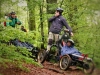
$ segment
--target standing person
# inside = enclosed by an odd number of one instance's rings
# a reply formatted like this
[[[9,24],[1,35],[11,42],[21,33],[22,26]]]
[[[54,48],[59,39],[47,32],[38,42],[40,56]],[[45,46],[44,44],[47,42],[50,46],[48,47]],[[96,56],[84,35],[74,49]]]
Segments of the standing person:
[[[15,27],[16,24],[21,25],[21,21],[18,21],[20,20],[16,17],[16,13],[15,12],[11,12],[9,18],[8,16],[7,20],[10,20],[6,22],[6,26],[10,26]]]
[[[51,24],[49,31],[48,41],[47,50],[47,54],[48,52],[49,51],[51,46],[53,42],[54,39],[56,43],[57,42],[59,38],[59,34],[61,31],[61,30],[63,27],[64,25],[69,31],[71,36],[73,36],[72,30],[68,24],[67,23],[65,19],[65,17],[64,19],[62,15],[63,9],[61,8],[57,8],[55,12],[55,14],[51,19],[50,17],[49,21]]]
[[[9,16],[10,18],[10,13],[6,13],[5,16],[5,20],[8,20]],[[6,21],[4,21],[4,26],[7,26]]]

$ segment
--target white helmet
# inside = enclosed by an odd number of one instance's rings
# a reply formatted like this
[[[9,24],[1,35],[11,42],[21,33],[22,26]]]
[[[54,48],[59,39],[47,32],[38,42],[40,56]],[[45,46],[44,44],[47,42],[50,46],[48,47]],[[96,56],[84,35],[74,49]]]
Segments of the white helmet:
[[[68,42],[71,42],[72,45],[74,45],[74,41],[72,39],[68,39],[67,43]]]

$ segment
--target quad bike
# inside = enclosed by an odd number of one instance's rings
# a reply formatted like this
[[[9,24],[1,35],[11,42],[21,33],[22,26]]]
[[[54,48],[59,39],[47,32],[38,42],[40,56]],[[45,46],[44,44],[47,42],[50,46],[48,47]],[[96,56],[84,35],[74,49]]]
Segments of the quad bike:
[[[94,64],[91,58],[87,57],[89,56],[85,54],[80,55],[72,54],[66,54],[68,55],[61,56],[60,59],[59,66],[60,64],[60,69],[65,70],[66,70],[71,66],[77,66],[83,68],[83,71],[87,74],[91,74],[93,72],[94,68]]]
[[[63,44],[62,40],[65,41],[67,41],[70,37],[69,30],[68,29],[64,29],[63,31],[63,35],[62,33],[61,38],[59,38],[59,40],[55,43],[57,44],[53,44],[51,47],[49,52],[46,52],[46,50],[41,50],[38,55],[37,58],[38,62],[40,63],[44,63],[45,60],[50,61],[48,60],[52,59],[56,60],[57,58],[60,59],[58,58],[61,52],[60,51],[63,45],[62,42]]]

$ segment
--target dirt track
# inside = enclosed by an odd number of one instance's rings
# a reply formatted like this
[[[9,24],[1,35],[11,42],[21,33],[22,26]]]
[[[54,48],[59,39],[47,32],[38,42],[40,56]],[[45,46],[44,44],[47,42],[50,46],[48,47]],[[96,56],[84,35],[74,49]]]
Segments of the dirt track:
[[[23,66],[26,66],[30,71],[29,72],[25,72],[19,69],[12,67],[8,67],[10,68],[4,69],[2,66],[0,69],[0,74],[5,75],[85,75],[82,70],[74,68],[73,67],[68,69],[69,70],[65,71],[60,70],[59,66],[55,65],[51,64],[53,63],[46,62],[42,65],[45,67],[41,68],[40,68],[30,64],[26,64]],[[100,75],[99,69],[97,72],[92,74],[93,75]]]
[[[44,65],[44,69],[46,69],[52,72],[53,73],[47,75],[51,75],[67,75],[65,74],[70,75],[75,75],[73,74],[78,75],[85,75],[81,73],[83,72],[82,71],[77,69],[71,69],[71,67],[68,71],[64,71],[60,70],[59,66],[51,64],[51,63],[46,62],[42,65]],[[78,71],[77,73],[75,72]]]

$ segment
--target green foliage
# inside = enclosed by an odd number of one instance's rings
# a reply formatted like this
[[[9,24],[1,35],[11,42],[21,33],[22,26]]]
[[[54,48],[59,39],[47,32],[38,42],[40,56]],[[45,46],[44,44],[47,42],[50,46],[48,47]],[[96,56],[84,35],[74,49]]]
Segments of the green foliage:
[[[3,25],[0,25],[0,31],[3,31],[4,29]]]
[[[0,67],[2,64],[5,68],[9,66],[5,63],[11,63],[17,67],[23,70],[28,71],[28,69],[24,67],[23,69],[23,65],[22,67],[23,63],[28,63],[38,65],[32,58],[29,57],[32,56],[32,53],[27,50],[26,48],[22,47],[16,47],[12,45],[10,45],[6,42],[9,42],[9,40],[17,38],[18,39],[24,42],[25,41],[27,41],[33,44],[34,44],[34,39],[33,41],[34,32],[33,35],[30,31],[31,34],[23,32],[21,30],[10,27],[4,27],[0,25],[0,36],[1,34],[0,39],[0,65],[1,63]],[[5,43],[2,43],[3,42]]]
[[[100,18],[100,16],[99,11],[100,13],[99,3],[100,1],[98,0],[85,1],[83,0],[68,0],[66,3],[66,0],[64,0],[63,3],[62,7],[63,7],[65,11],[64,12],[63,14],[67,20],[69,25],[72,27],[74,34],[75,35],[71,38],[74,39],[76,48],[78,48],[81,52],[89,55],[89,57],[93,58],[94,62],[99,66],[100,66],[100,60],[99,62],[100,54],[99,56],[100,50],[99,50],[100,48],[100,39],[99,41],[100,37],[99,38],[100,34],[100,31],[99,33],[100,24],[99,26],[100,22],[98,21]]]
[[[9,46],[5,44],[1,44],[0,42],[0,65],[1,63],[0,67],[2,65],[6,68],[7,68],[9,63],[12,63],[12,65],[21,69],[22,70],[27,71],[27,67],[26,69],[23,65],[22,67],[23,63],[29,63],[33,64],[38,65],[33,59],[29,57],[31,54],[27,49],[23,48],[18,48],[12,45]],[[7,63],[7,64],[6,65],[6,63]],[[23,70],[23,68],[24,68],[24,69]]]
[[[33,26],[34,25],[36,26],[35,30],[25,33],[21,31],[18,31],[20,30],[15,28],[10,27],[6,27],[6,28],[0,25],[0,35],[3,35],[1,36],[0,37],[0,41],[4,40],[4,41],[8,42],[11,39],[17,38],[23,41],[27,41],[35,45],[36,46],[41,47],[42,42],[45,46],[45,49],[47,45],[48,27],[47,19],[53,15],[54,14],[48,14],[47,11],[48,10],[47,5],[49,6],[50,10],[52,10],[57,7],[57,3],[59,8],[60,4],[61,6],[64,10],[63,14],[65,18],[66,18],[68,23],[71,27],[73,30],[74,36],[72,38],[74,39],[76,47],[82,52],[88,54],[89,54],[89,56],[93,58],[97,65],[100,65],[100,60],[99,62],[100,54],[99,56],[100,51],[99,49],[100,43],[99,38],[100,40],[100,30],[99,32],[100,26],[100,21],[99,23],[100,15],[100,0],[67,0],[57,0],[56,6],[53,2],[54,0],[47,4],[45,0],[30,0],[30,2],[27,0],[27,6],[25,7],[21,7],[17,6],[17,3],[20,3],[20,1],[13,2],[10,0],[0,0],[0,3],[2,3],[2,8],[0,8],[2,10],[0,14],[1,14],[0,16],[4,17],[5,12],[9,12],[13,10],[11,9],[14,9],[20,17],[23,22],[23,26],[24,25],[24,23],[28,30],[28,27],[29,25]],[[30,24],[30,22],[28,26],[28,23],[30,16],[31,18],[31,19],[35,21],[34,24]],[[44,32],[44,42],[43,42],[41,33],[42,35]],[[42,29],[41,22],[43,22],[43,30],[40,29]],[[4,20],[5,19],[1,19],[0,22],[3,22]],[[40,13],[40,12],[40,7],[42,11],[42,13]],[[42,19],[42,20],[39,19],[43,18]],[[22,50],[21,53],[23,52]],[[10,10],[7,10],[8,9]],[[30,12],[31,11],[33,12]],[[40,16],[41,15],[43,16]]]
[[[0,36],[0,41],[4,41],[3,40],[6,42],[10,41],[9,40],[17,38],[18,39],[24,42],[24,41],[28,41],[30,43],[35,45],[36,46],[41,43],[41,38],[37,40],[34,39],[41,37],[39,35],[37,36],[34,35],[38,32],[35,32],[31,31],[33,32],[28,32],[26,33],[18,29],[10,27],[11,26],[7,27],[3,27],[1,24],[0,26],[0,31],[1,29],[0,34],[1,35],[3,36]]]

